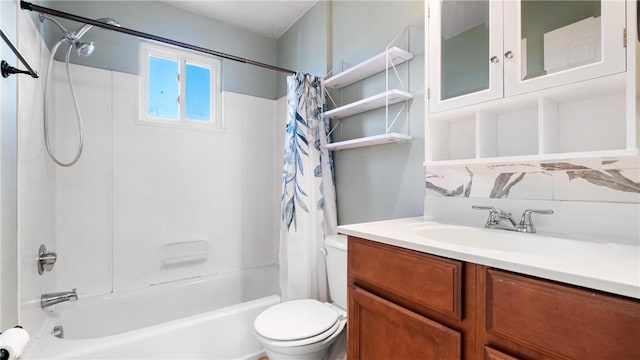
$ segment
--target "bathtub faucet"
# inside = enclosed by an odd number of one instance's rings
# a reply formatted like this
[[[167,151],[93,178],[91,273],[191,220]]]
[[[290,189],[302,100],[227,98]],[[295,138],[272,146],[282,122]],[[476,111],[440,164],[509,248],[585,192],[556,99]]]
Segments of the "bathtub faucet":
[[[52,293],[42,294],[40,303],[42,308],[45,308],[49,306],[68,301],[78,301],[78,296],[75,288],[71,291],[67,291]]]

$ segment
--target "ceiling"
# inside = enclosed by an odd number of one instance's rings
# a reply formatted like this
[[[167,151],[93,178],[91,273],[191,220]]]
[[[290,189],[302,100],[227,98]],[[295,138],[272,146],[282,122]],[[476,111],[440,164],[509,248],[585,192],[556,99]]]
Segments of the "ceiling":
[[[276,39],[281,36],[319,0],[216,0],[212,1],[164,0],[163,2],[190,12],[198,14],[233,26]]]

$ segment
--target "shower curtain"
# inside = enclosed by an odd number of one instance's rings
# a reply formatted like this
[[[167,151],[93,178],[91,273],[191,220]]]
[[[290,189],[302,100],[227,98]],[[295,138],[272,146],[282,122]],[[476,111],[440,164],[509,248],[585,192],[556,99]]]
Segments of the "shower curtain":
[[[321,78],[307,74],[298,73],[287,78],[287,121],[285,129],[285,142],[282,187],[281,227],[280,234],[280,284],[283,300],[310,298],[328,301],[327,280],[323,249],[325,236],[336,234],[337,222],[333,162],[330,152],[321,146],[327,143],[330,129],[329,119],[322,119],[324,96]]]

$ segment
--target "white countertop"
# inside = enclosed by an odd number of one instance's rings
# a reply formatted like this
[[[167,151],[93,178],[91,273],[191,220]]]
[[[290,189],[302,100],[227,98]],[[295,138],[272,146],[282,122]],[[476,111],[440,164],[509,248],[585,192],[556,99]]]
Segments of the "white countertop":
[[[531,234],[524,234],[515,232],[458,226],[426,221],[421,217],[338,226],[338,232],[344,234],[440,256],[479,264],[542,278],[590,288],[640,299],[640,246],[628,245],[609,242],[599,242],[575,240]]]

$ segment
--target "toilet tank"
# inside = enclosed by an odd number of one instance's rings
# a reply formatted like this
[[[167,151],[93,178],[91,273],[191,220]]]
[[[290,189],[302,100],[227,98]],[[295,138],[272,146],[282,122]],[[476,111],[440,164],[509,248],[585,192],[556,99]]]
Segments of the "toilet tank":
[[[326,257],[326,263],[329,289],[329,293],[333,304],[345,310],[347,309],[347,237],[343,235],[330,235],[325,240],[325,247],[327,252]]]

